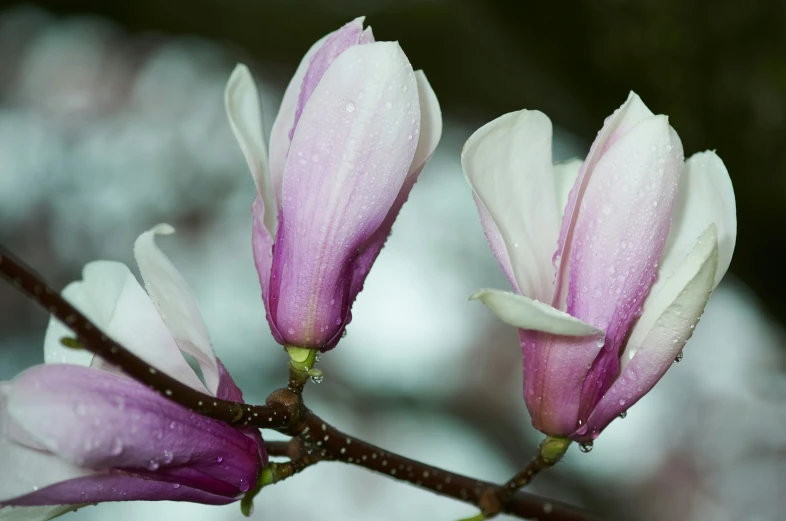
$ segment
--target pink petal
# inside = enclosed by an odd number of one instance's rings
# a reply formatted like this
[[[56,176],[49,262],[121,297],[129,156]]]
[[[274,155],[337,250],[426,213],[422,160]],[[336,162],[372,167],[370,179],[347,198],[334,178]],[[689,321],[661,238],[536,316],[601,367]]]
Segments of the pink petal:
[[[71,365],[60,364],[35,367],[23,373],[11,385],[7,392],[7,414],[26,434],[24,439],[11,433],[11,442],[29,444],[28,439],[73,465],[94,470],[120,469],[153,479],[172,481],[222,495],[235,495],[247,489],[256,477],[262,463],[257,443],[229,425],[193,413],[159,395],[133,380],[101,371]]]
[[[381,42],[352,47],[338,57],[320,81],[303,113],[294,136],[285,175],[279,233],[276,238],[269,301],[271,318],[286,341],[295,345],[324,347],[342,327],[351,304],[351,283],[353,267],[358,251],[381,225],[402,189],[414,155],[420,119],[417,85],[407,58],[396,43]]]
[[[524,373],[524,398],[532,419],[533,426],[538,430],[551,436],[566,436],[574,432],[579,421],[579,410],[584,380],[591,365],[600,351],[602,346],[596,337],[571,337],[555,335],[538,331],[519,330],[519,337],[523,355]]]
[[[569,257],[571,245],[581,200],[595,168],[602,155],[623,135],[641,121],[654,115],[632,91],[625,103],[618,109],[604,122],[604,126],[598,134],[581,169],[571,192],[563,214],[557,250],[554,256],[554,262],[558,269],[557,277],[551,304],[560,309],[564,309],[563,305],[566,299],[568,288],[568,265],[559,260]]]
[[[396,218],[407,199],[423,168],[432,155],[440,139],[442,131],[442,123],[441,110],[437,99],[423,71],[415,71],[421,115],[418,144],[406,179],[396,199],[383,222],[362,248],[355,263],[350,291],[350,302],[352,302],[361,290],[366,277],[389,235]],[[328,345],[335,345],[340,337],[336,336]]]
[[[375,42],[375,40],[372,29],[370,26],[364,29],[359,38],[358,43],[360,45],[362,45]]]
[[[57,483],[7,502],[5,504],[22,506],[49,505],[59,505],[65,503],[91,503],[125,501],[182,501],[214,505],[221,505],[231,503],[237,500],[239,494],[224,496],[195,488],[173,481],[162,481],[152,480],[147,477],[116,471],[107,471],[87,477],[79,478]]]
[[[271,316],[269,300],[269,292],[271,280],[271,271],[273,263],[273,239],[265,225],[264,220],[265,211],[263,202],[259,196],[255,200],[252,207],[253,222],[252,229],[252,248],[255,265],[258,275],[262,291],[262,296],[266,311],[266,316],[272,333],[277,342],[284,344],[283,338]]]
[[[683,159],[681,142],[663,115],[644,119],[616,141],[598,161],[580,199],[572,234],[569,256],[561,262],[569,264],[570,280],[567,302],[568,313],[606,332],[606,343],[587,376],[584,386],[580,416],[585,418],[606,390],[617,373],[622,346],[632,322],[639,316],[642,304],[657,274],[657,268],[668,232]]]
[[[329,36],[311,58],[309,66],[304,76],[299,95],[293,125],[289,133],[290,140],[292,140],[302,114],[305,107],[323,76],[338,56],[351,47],[358,45],[363,29],[364,17],[359,17],[343,26]]]
[[[270,170],[271,184],[276,201],[280,204],[283,179],[286,162],[291,142],[290,132],[295,124],[295,115],[297,111],[300,94],[305,76],[314,55],[335,32],[325,36],[315,43],[311,47],[304,56],[286,89],[279,110],[272,126],[270,138]]]
[[[734,193],[728,173],[720,158],[713,152],[702,152],[694,155],[686,161],[681,177],[670,231],[658,269],[658,279],[653,285],[643,306],[642,315],[633,328],[627,350],[623,357],[623,365],[632,355],[632,349],[642,343],[662,311],[662,307],[651,305],[657,301],[672,301],[678,294],[662,294],[664,286],[694,247],[697,239],[711,224],[715,224],[718,234],[718,266],[715,277],[716,287],[729,267],[736,240],[736,207]],[[672,287],[675,292],[682,288]]]
[[[587,428],[576,433],[576,438],[580,440],[592,439],[621,413],[634,404],[650,390],[673,364],[675,358],[682,350],[687,340],[691,337],[713,289],[719,256],[716,226],[710,225],[674,273],[665,283],[651,305],[657,314],[657,318],[641,343],[632,346],[633,357],[594,409],[587,422]]]
[[[73,464],[45,451],[45,448],[34,440],[30,440],[25,430],[7,413],[7,395],[10,384],[4,383],[0,385],[0,466],[3,470],[0,474],[0,506],[11,499],[58,482],[92,475],[94,471]]]

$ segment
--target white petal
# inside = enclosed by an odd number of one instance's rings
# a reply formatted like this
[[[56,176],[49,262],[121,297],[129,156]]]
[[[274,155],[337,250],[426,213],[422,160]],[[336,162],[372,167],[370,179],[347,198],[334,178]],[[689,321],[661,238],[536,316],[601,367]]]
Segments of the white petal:
[[[711,225],[702,235],[684,261],[665,284],[656,301],[656,306],[644,313],[652,313],[645,321],[648,325],[643,332],[631,337],[623,359],[623,366],[619,376],[594,409],[587,422],[588,431],[592,436],[600,431],[622,412],[626,410],[652,389],[670,367],[691,335],[704,310],[713,289],[718,260],[718,245],[715,226]]]
[[[74,333],[56,318],[50,317],[45,336],[44,345],[44,363],[65,363],[86,366],[90,366],[94,356],[88,350],[70,348],[63,345],[60,340],[65,337],[74,338]],[[97,323],[101,322],[102,312],[94,308],[86,297],[82,281],[76,281],[71,283],[62,291],[61,295],[89,319]]]
[[[101,311],[99,319],[95,322],[105,333],[155,368],[202,392],[207,390],[183,357],[175,341],[149,296],[142,288],[126,266],[121,263],[106,261],[96,261],[87,264],[83,271],[83,289],[90,306]]]
[[[336,32],[335,31],[326,35],[311,46],[302,59],[288,85],[285,91],[280,107],[273,124],[270,137],[270,172],[271,184],[277,201],[281,201],[281,195],[285,166],[291,142],[290,133],[292,131],[303,81],[309,68],[312,58],[322,47],[327,39]]]
[[[231,75],[225,90],[225,108],[230,124],[250,169],[259,194],[264,202],[265,212],[264,222],[271,236],[275,236],[277,225],[277,204],[271,181],[267,149],[262,130],[261,110],[259,102],[259,94],[254,80],[248,68],[242,64],[238,64]]]
[[[33,448],[25,444],[27,440],[18,439],[23,436],[29,438],[29,434],[24,431],[8,414],[6,406],[6,392],[9,384],[0,384],[0,470],[0,503],[13,498],[30,493],[41,488],[70,479],[86,476],[95,472],[77,467],[47,452]],[[9,517],[7,519],[28,519],[24,517]],[[3,513],[9,515],[8,510]],[[5,519],[1,514],[0,519]]]
[[[661,260],[659,272],[660,281],[665,281],[677,268],[694,245],[697,238],[712,223],[716,224],[718,237],[718,266],[715,277],[715,287],[719,283],[729,267],[736,241],[737,224],[735,196],[727,169],[715,152],[709,151],[695,154],[686,161],[680,180],[671,228]],[[652,294],[660,284],[655,284]]]
[[[583,197],[597,164],[607,151],[623,136],[640,122],[647,118],[652,117],[653,113],[644,104],[637,94],[631,91],[625,103],[604,121],[604,125],[597,135],[583,164],[579,171],[575,183],[570,192],[567,204],[561,208],[561,222],[556,257],[565,260],[570,259],[573,240],[574,229],[577,222]],[[553,294],[550,298],[552,304],[562,308],[566,301],[570,276],[569,271],[570,262],[560,262]]]
[[[492,289],[483,289],[470,296],[471,300],[480,300],[487,306],[504,322],[520,329],[538,331],[559,335],[574,336],[604,335],[604,332],[562,311],[556,309],[542,302],[509,292]]]
[[[550,300],[555,272],[551,259],[557,244],[559,228],[559,212],[553,176],[551,156],[552,127],[548,118],[540,112],[525,110],[507,114],[489,123],[474,133],[467,142],[462,153],[462,164],[466,177],[496,226],[505,245],[520,293],[544,301]]]
[[[555,164],[553,168],[554,176],[554,181],[557,197],[557,207],[561,218],[565,210],[569,197],[570,192],[575,183],[584,160],[578,158],[574,158],[564,162]]]
[[[649,349],[668,350],[667,354],[673,359],[692,332],[688,325],[695,325],[704,309],[704,305],[714,287],[714,280],[717,269],[719,254],[716,225],[711,224],[702,234],[674,272],[647,301],[641,316],[632,331],[622,359],[623,367],[645,344]],[[661,345],[654,341],[671,336],[675,339],[663,340]],[[712,277],[709,282],[705,281],[706,276]]]
[[[420,108],[420,126],[418,143],[410,170],[410,176],[415,172],[419,172],[425,163],[431,156],[440,140],[442,132],[442,118],[441,109],[438,100],[423,71],[418,69],[415,73],[417,84]]]
[[[215,357],[206,326],[199,311],[195,297],[177,269],[155,243],[155,234],[170,234],[175,232],[171,226],[162,224],[139,236],[134,245],[134,253],[149,295],[158,310],[160,315],[181,351],[191,355],[198,363],[209,391],[215,395],[219,381],[219,373]]]

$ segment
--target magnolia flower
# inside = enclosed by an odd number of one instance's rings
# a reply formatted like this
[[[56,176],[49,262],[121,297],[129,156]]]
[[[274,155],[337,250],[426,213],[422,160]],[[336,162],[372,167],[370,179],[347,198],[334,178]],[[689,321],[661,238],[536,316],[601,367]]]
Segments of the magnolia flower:
[[[351,306],[423,166],[432,154],[441,134],[441,115],[438,102],[422,71],[414,71],[397,42],[375,42],[370,27],[363,30],[363,18],[359,18],[320,40],[309,49],[287,88],[271,133],[269,161],[262,130],[258,93],[248,69],[240,64],[233,73],[226,88],[225,104],[230,123],[251,170],[258,191],[254,205],[253,250],[269,324],[276,340],[284,345],[327,350],[335,346],[351,317]]]
[[[224,423],[192,413],[123,374],[119,369],[85,351],[64,347],[60,339],[74,336],[66,326],[52,318],[44,342],[45,364],[29,369],[10,382],[0,384],[0,505],[39,507],[0,509],[0,519],[48,519],[81,504],[109,501],[148,500],[187,501],[220,505],[238,500],[255,482],[267,459],[258,429],[236,429]],[[141,235],[135,243],[135,255],[147,288],[145,292],[124,264],[106,261],[91,262],[84,268],[83,279],[67,286],[62,295],[104,331],[150,365],[152,371],[164,372],[198,391],[224,399],[242,401],[242,394],[216,356],[193,296],[181,275],[154,243],[154,235],[172,233],[172,228],[163,224]],[[183,356],[188,354],[199,364],[204,384]]]
[[[665,116],[653,114],[633,92],[624,105],[606,120],[585,161],[551,165],[551,122],[540,111],[523,111],[507,114],[479,129],[467,142],[462,155],[463,169],[472,187],[485,234],[497,259],[515,289],[515,293],[486,289],[475,294],[505,322],[518,327],[524,362],[524,396],[534,426],[544,433],[588,443],[615,418],[645,395],[669,368],[693,332],[708,299],[729,266],[736,238],[736,215],[734,193],[725,165],[713,151],[696,154],[684,162],[681,142]]]

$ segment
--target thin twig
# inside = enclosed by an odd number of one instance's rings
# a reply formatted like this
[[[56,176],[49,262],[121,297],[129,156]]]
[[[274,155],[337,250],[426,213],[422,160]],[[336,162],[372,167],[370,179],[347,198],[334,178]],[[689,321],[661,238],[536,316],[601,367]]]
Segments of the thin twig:
[[[343,433],[322,420],[306,408],[297,429],[304,444],[326,461],[338,461],[359,466],[414,485],[424,489],[474,505],[485,511],[486,503],[503,489],[500,485],[450,472],[390,452]],[[502,506],[502,511],[524,518],[536,518],[541,521],[591,521],[595,519],[585,512],[566,504],[519,491]]]

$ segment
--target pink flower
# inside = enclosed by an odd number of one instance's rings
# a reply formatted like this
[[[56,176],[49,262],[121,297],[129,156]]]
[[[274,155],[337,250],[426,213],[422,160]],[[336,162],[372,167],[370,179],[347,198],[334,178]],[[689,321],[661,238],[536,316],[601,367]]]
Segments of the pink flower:
[[[647,393],[670,367],[693,332],[710,295],[729,267],[736,238],[736,215],[734,194],[726,168],[714,152],[699,153],[684,162],[681,142],[664,115],[654,116],[633,92],[624,105],[606,120],[585,161],[551,165],[551,122],[539,111],[523,111],[507,114],[479,129],[467,142],[461,159],[465,173],[471,184],[486,236],[498,261],[514,287],[516,294],[487,289],[475,294],[505,322],[518,327],[524,360],[524,397],[535,427],[547,434],[587,442]]]
[[[189,501],[210,504],[225,504],[239,499],[255,482],[267,459],[258,429],[239,429],[193,413],[154,392],[88,352],[64,347],[59,340],[74,336],[66,326],[52,318],[43,344],[46,364],[29,369],[10,382],[0,384],[0,506],[75,505],[108,501],[151,500]],[[194,389],[226,400],[242,400],[242,394],[215,355],[195,300],[181,275],[154,243],[155,233],[173,233],[171,227],[162,225],[141,235],[135,245],[135,254],[147,288],[145,292],[125,265],[107,261],[91,262],[84,268],[83,279],[67,286],[62,295],[113,338],[160,372],[169,374]],[[11,509],[10,514],[25,513],[25,519],[47,519],[73,507],[54,506],[27,510]],[[204,385],[182,355],[188,354],[200,364]]]
[[[280,344],[327,350],[335,346],[351,317],[351,307],[400,210],[441,135],[441,116],[438,102],[422,71],[414,71],[397,42],[375,42],[370,27],[364,30],[361,17],[319,40],[306,54],[288,86],[271,132],[269,161],[262,131],[257,89],[247,68],[240,64],[233,73],[226,88],[226,107],[231,126],[249,165],[258,190],[254,208],[253,249],[269,323],[274,336]]]

